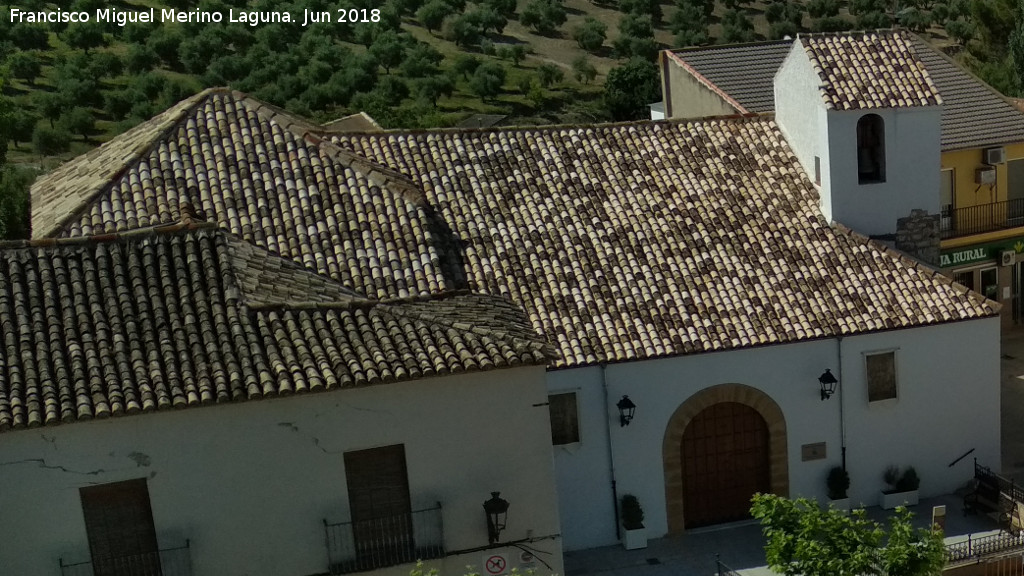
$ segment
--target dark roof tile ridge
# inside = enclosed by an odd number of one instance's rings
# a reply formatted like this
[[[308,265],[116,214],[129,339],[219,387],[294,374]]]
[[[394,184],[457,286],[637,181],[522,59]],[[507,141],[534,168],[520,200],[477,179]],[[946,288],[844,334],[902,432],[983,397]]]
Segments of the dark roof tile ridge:
[[[837,232],[846,236],[858,243],[868,246],[901,262],[909,268],[914,270],[933,281],[949,286],[966,295],[974,304],[989,308],[989,316],[998,315],[1003,305],[997,302],[988,299],[983,295],[970,289],[956,282],[936,268],[918,259],[912,257],[901,251],[881,243],[838,222],[834,222],[832,226]]]
[[[682,54],[701,51],[716,51],[750,47],[791,44],[795,41],[793,37],[786,39],[786,38],[774,40],[764,40],[748,42],[742,42],[726,44],[719,44],[703,46],[692,46],[683,48],[667,49],[663,51],[675,54]]]
[[[844,37],[865,36],[871,34],[888,35],[892,35],[896,33],[906,33],[904,29],[897,27],[891,27],[889,28],[866,29],[830,32],[799,32],[796,37],[797,39],[806,38],[831,37]]]
[[[684,124],[723,120],[740,122],[761,121],[764,115],[755,113],[720,115],[713,115],[697,118],[670,118],[655,120],[648,119],[601,123],[563,124],[550,124],[534,126],[457,127],[453,127],[422,129],[389,129],[376,132],[331,134],[332,137],[354,137],[363,138],[398,135],[418,135],[476,133],[548,132],[564,130],[607,129]]]
[[[208,88],[179,102],[176,106],[184,104],[167,122],[166,127],[151,138],[139,144],[128,154],[122,157],[119,168],[93,190],[83,197],[74,210],[55,221],[43,235],[43,237],[51,236],[63,230],[67,224],[79,216],[92,205],[96,198],[116,182],[120,181],[135,162],[139,160],[149,151],[162,142],[206,100],[212,95],[223,92],[223,88]],[[156,116],[117,136],[94,150],[98,153],[106,146],[116,146],[118,139],[133,130],[155,122]],[[86,159],[92,151],[70,160],[67,164]],[[33,188],[46,180],[44,175],[33,184]],[[66,165],[62,165],[49,174],[55,174]]]
[[[179,222],[165,223],[113,232],[82,236],[64,237],[57,237],[49,236],[36,239],[6,240],[0,242],[0,250],[39,247],[53,247],[91,245],[135,239],[145,237],[152,237],[169,236],[184,232],[207,231],[222,231],[216,223],[201,221],[197,221],[186,218]]]

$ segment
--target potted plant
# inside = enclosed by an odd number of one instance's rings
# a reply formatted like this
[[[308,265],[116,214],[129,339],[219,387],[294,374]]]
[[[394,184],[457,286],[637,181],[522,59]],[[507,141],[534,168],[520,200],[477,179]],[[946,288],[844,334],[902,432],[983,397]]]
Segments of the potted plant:
[[[841,467],[837,466],[831,469],[827,477],[826,483],[831,506],[836,509],[845,511],[849,511],[850,507],[850,501],[847,492],[850,486],[850,480],[848,472]]]
[[[627,494],[622,496],[620,505],[622,526],[623,530],[623,546],[628,550],[647,548],[647,538],[645,528],[643,524],[644,516],[643,510],[636,497],[632,495]]]
[[[919,497],[918,490],[920,483],[920,479],[913,467],[908,467],[901,472],[897,466],[889,466],[883,476],[888,488],[882,492],[880,505],[884,509],[892,509],[901,505],[918,505]]]

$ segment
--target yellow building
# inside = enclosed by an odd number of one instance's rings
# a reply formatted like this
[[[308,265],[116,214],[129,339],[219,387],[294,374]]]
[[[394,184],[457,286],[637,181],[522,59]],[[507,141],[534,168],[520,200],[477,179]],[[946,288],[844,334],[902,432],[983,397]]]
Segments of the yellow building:
[[[967,286],[1003,304],[1003,325],[1024,324],[1024,111],[923,39],[913,36],[914,51],[942,97],[941,132],[941,171],[939,196],[941,245],[938,262],[931,263]],[[660,59],[664,116],[670,118],[691,118],[729,114],[775,114],[775,75],[793,47],[794,40],[787,40],[695,48],[662,52]],[[892,241],[891,237],[880,236],[878,241]]]

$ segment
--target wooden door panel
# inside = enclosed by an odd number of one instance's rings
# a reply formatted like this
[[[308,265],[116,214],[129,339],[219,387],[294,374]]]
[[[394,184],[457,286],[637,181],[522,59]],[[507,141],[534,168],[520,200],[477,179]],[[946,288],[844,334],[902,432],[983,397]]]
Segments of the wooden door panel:
[[[756,492],[767,492],[769,488],[769,457],[767,424],[756,410],[738,403],[719,403],[704,410],[693,419],[684,432],[681,450],[684,477],[683,490],[685,526],[689,528],[741,519],[749,517],[750,498]]]
[[[404,444],[345,453],[344,457],[354,539],[360,565],[364,570],[388,564],[389,559],[408,556],[414,549],[411,515],[411,503],[404,450]]]
[[[159,554],[146,480],[140,479],[79,489],[95,576],[160,576]]]

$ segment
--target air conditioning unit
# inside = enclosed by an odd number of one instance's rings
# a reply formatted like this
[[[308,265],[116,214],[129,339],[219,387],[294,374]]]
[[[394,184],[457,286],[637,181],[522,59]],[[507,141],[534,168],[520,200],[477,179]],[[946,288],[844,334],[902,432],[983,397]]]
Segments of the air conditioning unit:
[[[996,183],[996,169],[993,167],[988,167],[976,169],[975,183],[992,185]]]
[[[990,165],[1005,164],[1005,148],[1001,147],[996,147],[994,148],[990,148],[984,149],[983,153],[984,163]]]
[[[1011,250],[1012,251],[1003,251],[1001,254],[1001,266],[1010,266],[1016,263],[1016,252]]]

